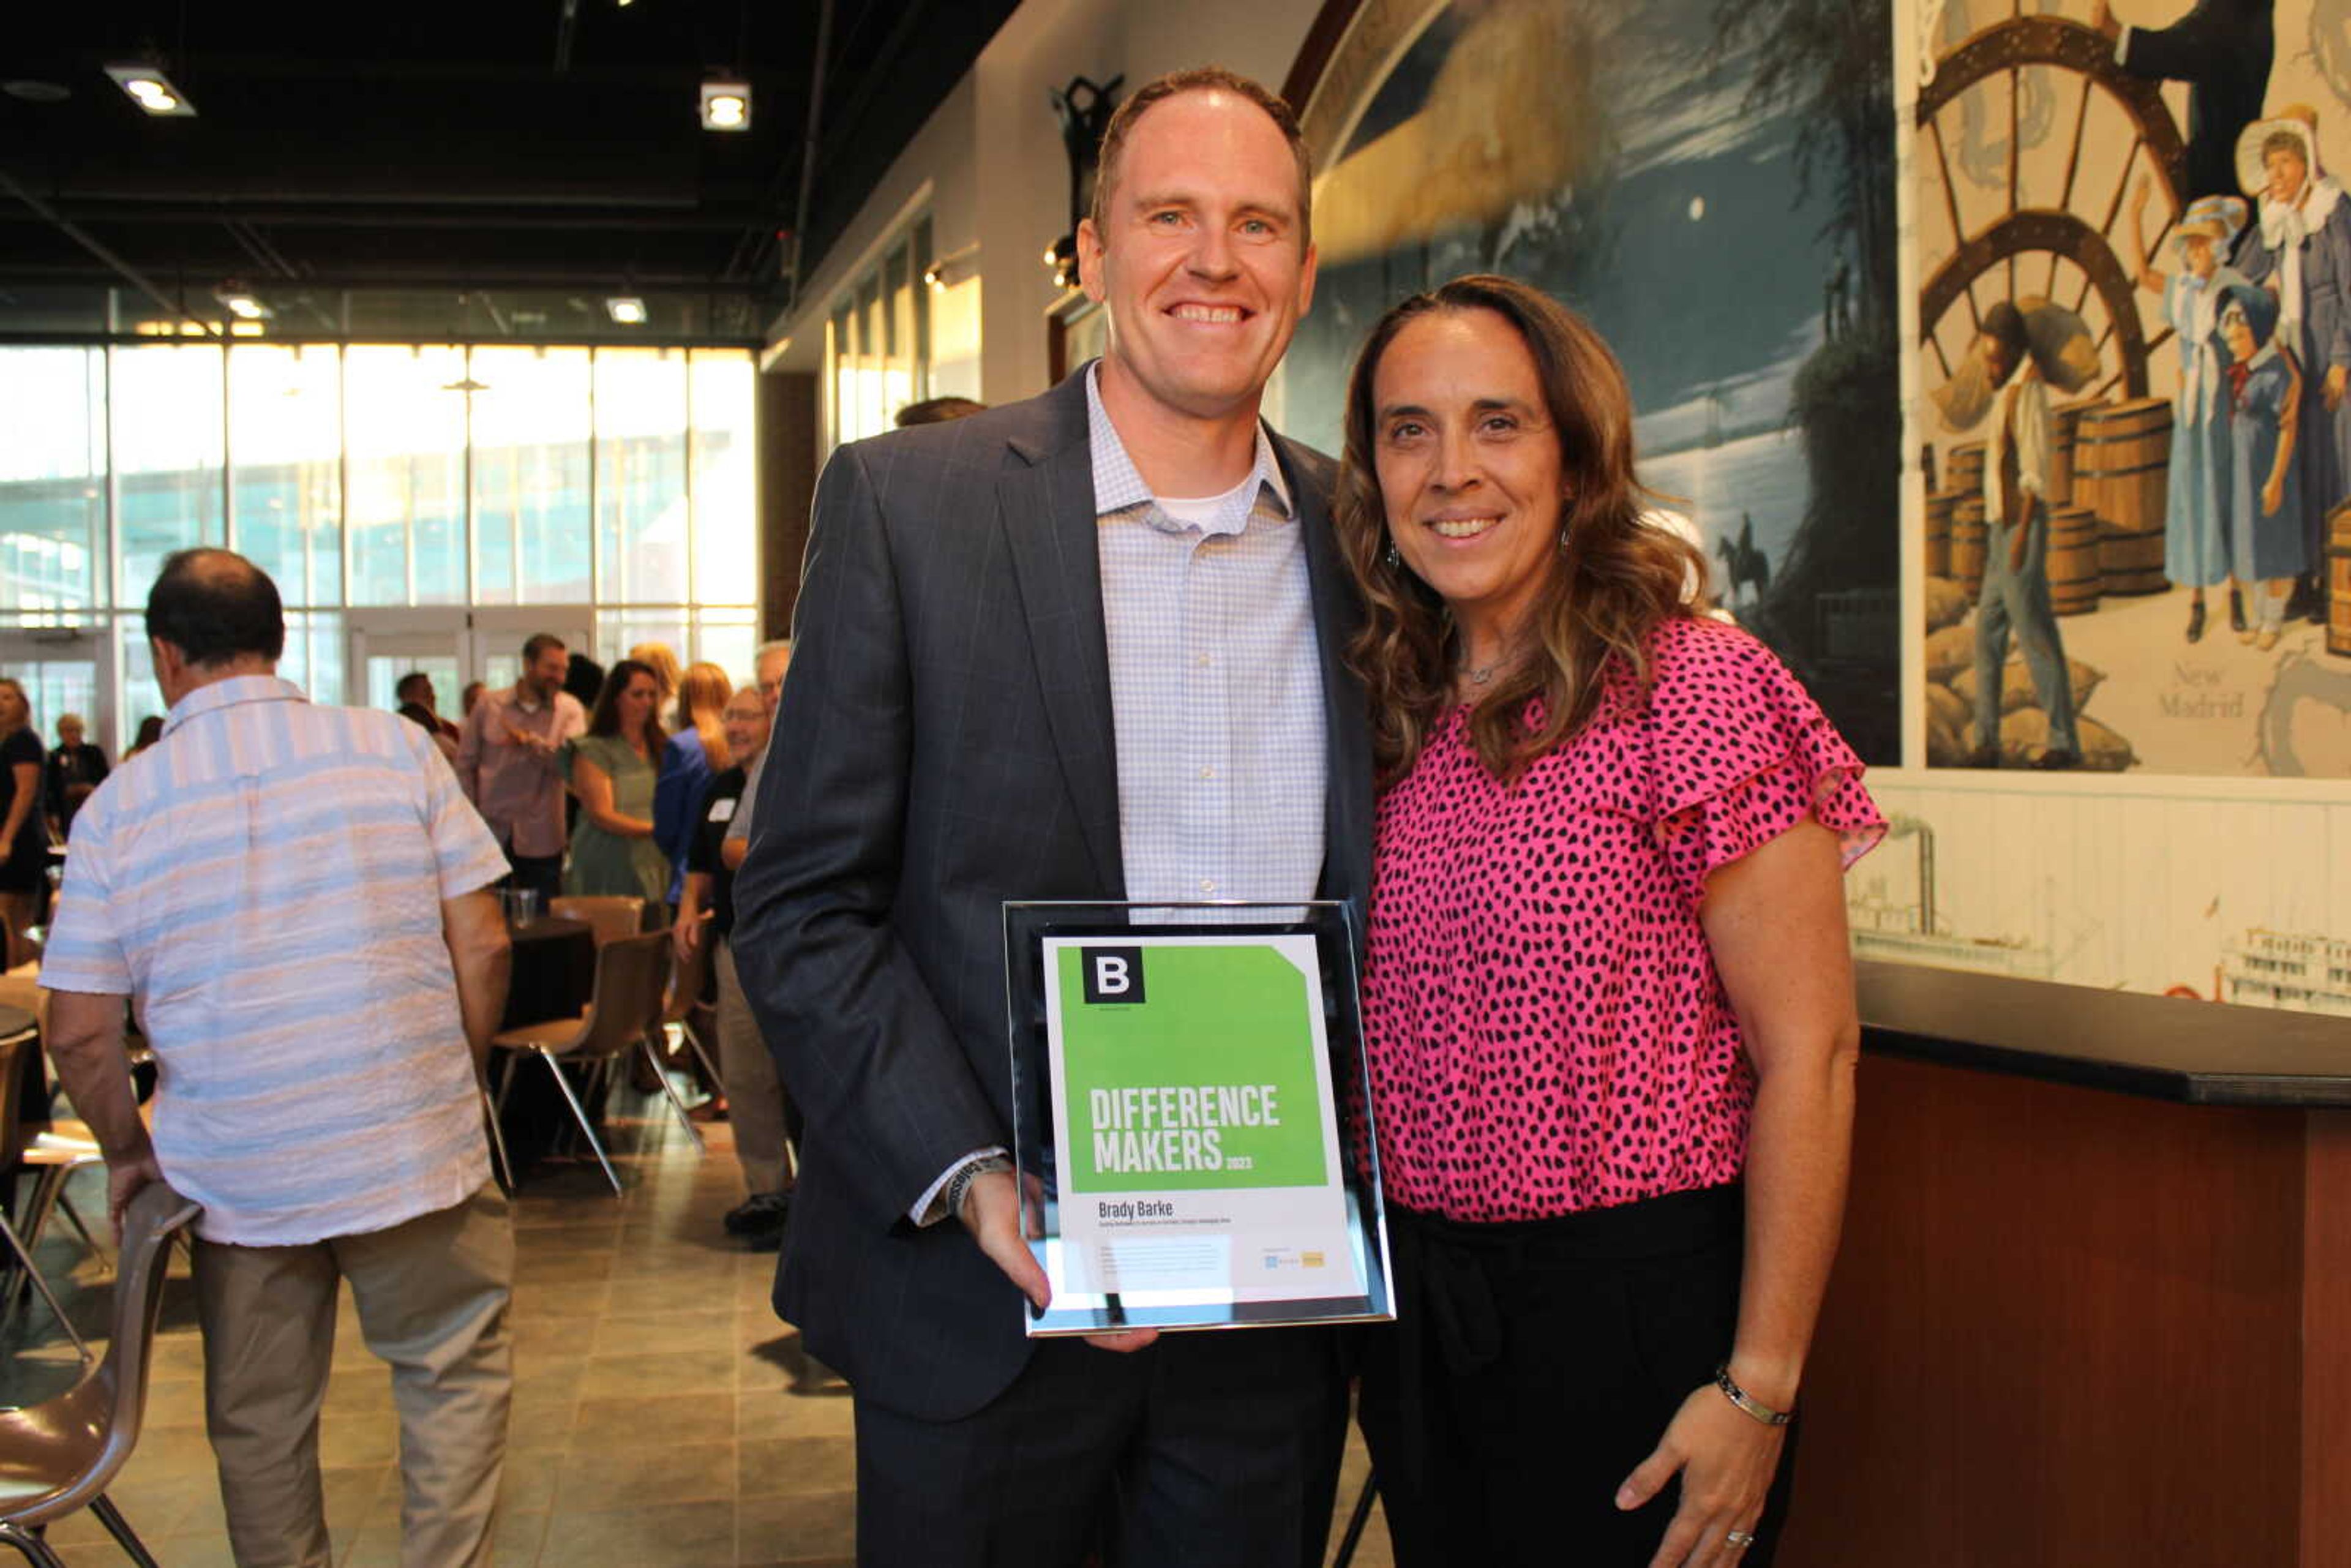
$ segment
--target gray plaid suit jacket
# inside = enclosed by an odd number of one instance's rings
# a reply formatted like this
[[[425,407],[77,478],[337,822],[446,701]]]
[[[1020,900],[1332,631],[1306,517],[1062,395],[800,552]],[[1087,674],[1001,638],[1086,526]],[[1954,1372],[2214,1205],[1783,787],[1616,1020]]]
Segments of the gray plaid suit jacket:
[[[956,422],[900,431],[838,449],[818,483],[790,667],[759,785],[733,943],[746,992],[807,1124],[799,1186],[774,1301],[816,1354],[880,1406],[928,1420],[977,1411],[1006,1388],[1029,1358],[1019,1294],[955,1222],[917,1229],[906,1214],[950,1165],[976,1148],[1012,1143],[1001,905],[1008,899],[1116,899],[1123,896],[1116,764],[1082,371],[1043,396]],[[1329,780],[1322,895],[1364,903],[1370,880],[1374,776],[1363,695],[1341,657],[1361,612],[1330,529],[1331,461],[1276,437],[1305,534],[1328,709]]]

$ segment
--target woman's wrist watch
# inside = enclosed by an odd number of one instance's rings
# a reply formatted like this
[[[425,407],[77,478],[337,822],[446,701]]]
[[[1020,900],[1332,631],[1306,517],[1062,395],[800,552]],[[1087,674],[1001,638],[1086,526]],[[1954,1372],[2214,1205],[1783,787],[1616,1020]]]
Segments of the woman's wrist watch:
[[[1725,1361],[1718,1368],[1714,1384],[1737,1409],[1758,1422],[1771,1427],[1783,1427],[1792,1422],[1792,1412],[1773,1409],[1749,1395],[1731,1376],[1729,1362]]]

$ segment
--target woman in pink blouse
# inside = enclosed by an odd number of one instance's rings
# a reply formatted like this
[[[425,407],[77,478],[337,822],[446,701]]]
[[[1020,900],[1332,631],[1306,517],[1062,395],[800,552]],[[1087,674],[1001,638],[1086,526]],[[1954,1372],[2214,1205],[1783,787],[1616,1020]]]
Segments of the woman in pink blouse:
[[[1369,1335],[1361,1409],[1400,1563],[1691,1565],[1768,1563],[1785,1501],[1787,1427],[1836,1242],[1846,1183],[1857,1037],[1840,873],[1884,831],[1854,755],[1789,671],[1749,634],[1686,607],[1702,557],[1643,517],[1626,382],[1607,346],[1572,311],[1508,278],[1470,276],[1398,306],[1374,330],[1351,380],[1337,525],[1368,612],[1352,656],[1370,692],[1384,791],[1364,988],[1374,1112],[1397,1261],[1399,1323]]]

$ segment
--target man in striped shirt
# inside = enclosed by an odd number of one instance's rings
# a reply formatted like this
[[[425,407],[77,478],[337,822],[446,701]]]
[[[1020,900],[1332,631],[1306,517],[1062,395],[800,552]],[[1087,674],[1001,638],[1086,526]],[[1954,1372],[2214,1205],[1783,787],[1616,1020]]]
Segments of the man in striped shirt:
[[[148,598],[146,629],[170,715],[162,741],[115,772],[82,810],[41,978],[52,995],[50,1047],[65,1086],[107,1155],[112,1211],[159,1178],[202,1205],[195,1262],[210,1427],[235,1553],[239,1565],[329,1565],[317,1423],[331,1357],[340,1281],[349,1279],[368,1344],[392,1366],[405,1488],[403,1563],[410,1568],[487,1564],[512,1380],[507,1316],[514,1247],[506,1201],[490,1181],[477,1076],[506,997],[509,944],[491,884],[507,872],[505,856],[426,733],[391,713],[314,706],[274,672],[285,641],[281,601],[268,577],[231,551],[201,549],[172,556]],[[160,1067],[152,1139],[132,1096],[122,1040],[126,1000],[136,1007]]]

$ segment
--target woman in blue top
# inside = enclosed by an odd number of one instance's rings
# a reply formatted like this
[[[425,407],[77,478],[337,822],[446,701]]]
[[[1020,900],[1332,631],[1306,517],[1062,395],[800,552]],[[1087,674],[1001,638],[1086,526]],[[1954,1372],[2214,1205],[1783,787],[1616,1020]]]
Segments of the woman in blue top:
[[[719,665],[701,661],[690,666],[682,676],[678,693],[678,727],[664,753],[654,800],[654,840],[673,867],[667,897],[674,908],[682,896],[686,857],[704,796],[712,779],[735,763],[724,734],[723,715],[732,693],[730,679]]]

